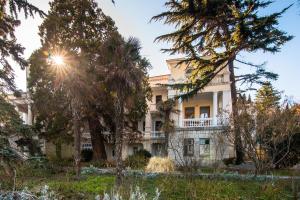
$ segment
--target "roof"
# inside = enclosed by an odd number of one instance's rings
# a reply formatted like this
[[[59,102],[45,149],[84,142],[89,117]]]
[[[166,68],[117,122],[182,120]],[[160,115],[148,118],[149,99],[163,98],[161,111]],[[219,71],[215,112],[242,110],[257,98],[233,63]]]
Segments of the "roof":
[[[161,75],[149,77],[149,82],[151,87],[156,87],[160,84],[168,84],[169,80],[170,74],[164,74],[166,75]]]

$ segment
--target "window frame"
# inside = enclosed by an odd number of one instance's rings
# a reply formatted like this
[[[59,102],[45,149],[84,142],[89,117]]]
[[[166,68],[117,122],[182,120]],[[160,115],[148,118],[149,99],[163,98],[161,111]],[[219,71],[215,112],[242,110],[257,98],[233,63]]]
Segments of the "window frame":
[[[190,156],[194,156],[195,150],[195,143],[194,138],[184,138],[183,145],[183,155],[187,157],[187,156],[192,157]]]
[[[202,155],[210,155],[210,149],[211,139],[209,138],[199,138],[199,154]],[[203,141],[205,142],[202,142]]]
[[[201,113],[202,115],[201,111],[201,107],[203,109],[204,108],[208,108],[208,114],[207,112],[208,116],[207,118],[210,118],[211,116],[210,109],[212,108],[209,106],[200,106],[199,111],[199,118],[201,118]]]
[[[163,100],[162,95],[156,95],[155,98],[155,103],[157,104],[162,102]],[[158,100],[158,97],[160,97],[160,100]]]
[[[195,107],[185,107],[184,110],[184,115],[185,119],[194,119],[195,117]],[[188,109],[193,109],[193,116],[191,117],[187,117],[187,110],[190,110]]]

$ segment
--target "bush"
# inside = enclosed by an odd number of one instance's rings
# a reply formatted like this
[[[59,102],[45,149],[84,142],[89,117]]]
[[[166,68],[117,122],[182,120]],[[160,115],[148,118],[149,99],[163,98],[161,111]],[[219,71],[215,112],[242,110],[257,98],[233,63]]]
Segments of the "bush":
[[[111,168],[116,166],[116,164],[114,160],[95,160],[97,161],[92,161],[88,163],[88,166],[92,165],[93,166],[99,168]]]
[[[28,190],[28,188],[25,188],[21,191],[16,191],[4,193],[0,193],[0,199],[3,200],[10,200],[14,199],[15,200],[32,200],[36,199],[43,200],[56,200],[58,196],[53,191],[49,190],[49,188],[46,184],[40,191],[38,194],[36,194]]]
[[[30,157],[27,161],[26,159],[26,164],[33,168],[38,169],[44,169],[49,168],[49,160],[45,157]]]
[[[227,158],[223,159],[223,163],[227,166],[229,165],[233,165],[235,163],[235,159],[237,158],[233,157],[229,157],[231,158]]]
[[[151,157],[151,153],[146,150],[139,150],[133,155],[128,156],[125,160],[125,166],[129,167],[133,169],[141,169],[145,168],[148,162]]]
[[[150,159],[143,156],[135,154],[135,155],[128,156],[125,160],[125,166],[128,167],[132,168],[133,169],[141,169],[145,168],[149,160]]]
[[[173,172],[175,170],[175,166],[173,162],[170,158],[152,157],[149,161],[149,162],[146,168],[146,171],[149,172],[161,173],[166,172]]]
[[[152,156],[150,152],[144,149],[142,149],[138,151],[134,154],[137,155],[139,155],[144,157],[147,158],[151,158]]]
[[[150,200],[150,198],[147,198],[148,197],[147,193],[142,191],[140,188],[141,187],[135,186],[137,187],[133,190],[131,189],[130,193],[129,200],[145,200],[149,199]],[[96,198],[94,199],[99,200],[101,199],[105,200],[120,200],[124,199],[120,194],[115,192],[116,191],[112,191],[110,194],[106,193],[104,195],[102,199],[100,196],[101,195],[96,196]],[[155,196],[156,197],[151,198],[153,200],[159,200],[160,198],[160,192],[156,187]]]
[[[93,150],[91,149],[83,149],[81,152],[82,161],[84,162],[88,162],[92,160],[93,156]]]

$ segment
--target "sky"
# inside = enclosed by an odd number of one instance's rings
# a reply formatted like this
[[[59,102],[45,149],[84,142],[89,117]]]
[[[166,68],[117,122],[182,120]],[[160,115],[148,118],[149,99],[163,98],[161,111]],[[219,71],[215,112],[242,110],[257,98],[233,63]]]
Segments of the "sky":
[[[116,0],[116,5],[112,4],[110,0],[96,0],[100,8],[115,21],[120,33],[126,38],[132,36],[138,38],[141,42],[142,48],[142,55],[149,59],[152,65],[152,69],[148,72],[151,76],[165,74],[169,73],[165,60],[175,57],[163,53],[159,50],[170,44],[153,42],[157,36],[172,31],[172,27],[164,25],[160,22],[150,22],[151,17],[160,13],[165,10],[164,4],[166,0]],[[245,53],[241,55],[242,59],[256,63],[260,63],[267,62],[266,68],[275,73],[279,74],[279,79],[272,84],[287,96],[294,99],[296,102],[300,102],[300,5],[296,3],[288,10],[280,20],[279,24],[279,28],[294,36],[294,39],[283,46],[280,53],[273,54],[260,52],[250,53]],[[42,23],[42,19],[37,16],[33,19],[31,18],[25,19],[20,15],[21,24],[16,31],[17,40],[26,48],[24,57],[28,58],[32,52],[40,47],[40,39],[38,35],[38,26]],[[294,2],[296,0],[277,0],[273,5],[263,11],[263,13],[269,13],[280,10]],[[25,72],[21,70],[18,66],[15,66],[16,82],[18,88],[26,90],[26,79]],[[48,0],[28,0],[30,2],[46,12],[49,10]],[[238,73],[242,73],[249,72],[244,67],[237,65],[238,69]]]

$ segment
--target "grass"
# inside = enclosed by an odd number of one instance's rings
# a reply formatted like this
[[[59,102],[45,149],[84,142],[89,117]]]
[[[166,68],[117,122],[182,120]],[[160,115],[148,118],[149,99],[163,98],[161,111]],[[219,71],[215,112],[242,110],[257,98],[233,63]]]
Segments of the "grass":
[[[173,176],[145,177],[136,177],[132,176],[126,178],[121,191],[122,195],[127,199],[130,193],[130,189],[138,185],[141,187],[142,191],[147,192],[150,200],[155,194],[156,187],[161,191],[161,200],[179,200],[183,199],[192,200],[196,199],[215,200],[250,200],[254,199],[261,200],[277,200],[293,199],[292,185],[290,181],[263,182],[259,182],[251,180],[246,181],[228,180],[212,180],[197,178],[193,178],[189,177],[181,178]],[[111,191],[114,185],[115,176],[107,175],[96,176],[96,175],[83,176],[81,180],[75,180],[72,174],[58,174],[42,177],[30,177],[17,179],[19,190],[26,186],[33,191],[37,191],[46,184],[57,193],[63,196],[63,199],[95,199],[96,195]],[[298,193],[300,190],[300,183],[298,182],[296,186],[298,187]]]

